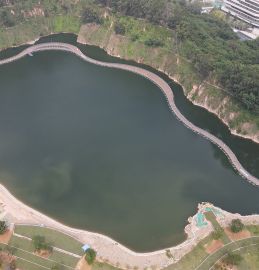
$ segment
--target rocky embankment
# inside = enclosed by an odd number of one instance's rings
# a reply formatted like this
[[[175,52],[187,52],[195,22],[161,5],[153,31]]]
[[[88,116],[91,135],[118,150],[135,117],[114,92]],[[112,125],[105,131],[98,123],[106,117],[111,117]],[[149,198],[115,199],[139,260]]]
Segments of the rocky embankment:
[[[116,35],[111,29],[104,31],[101,26],[93,24],[88,24],[81,27],[78,37],[78,42],[82,44],[94,45],[103,48],[108,54],[128,60],[133,60],[139,63],[146,64],[158,70],[163,72],[176,82],[182,86],[185,94],[194,104],[204,108],[216,115],[228,126],[232,134],[253,140],[254,142],[259,143],[259,128],[256,122],[256,116],[245,110],[240,106],[239,102],[232,97],[212,81],[205,81],[200,78],[191,67],[191,63],[162,48],[149,48],[142,44],[132,41],[125,36]]]

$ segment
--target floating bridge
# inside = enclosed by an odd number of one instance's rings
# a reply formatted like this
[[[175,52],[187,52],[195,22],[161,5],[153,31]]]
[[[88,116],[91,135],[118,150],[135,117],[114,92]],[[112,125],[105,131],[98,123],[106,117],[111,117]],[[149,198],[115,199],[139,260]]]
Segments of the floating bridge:
[[[194,132],[205,138],[220,148],[228,158],[232,165],[240,175],[253,185],[259,186],[259,179],[252,175],[247,171],[243,167],[231,149],[221,140],[215,136],[204,130],[198,127],[184,117],[178,109],[175,103],[174,99],[174,95],[172,90],[168,83],[156,74],[142,68],[131,65],[122,64],[118,63],[109,63],[96,60],[91,58],[87,56],[79,50],[76,46],[70,44],[64,43],[52,42],[50,43],[44,43],[31,46],[14,56],[6,59],[0,60],[0,65],[8,64],[24,57],[28,55],[31,55],[35,52],[45,51],[52,50],[64,51],[72,53],[78,56],[83,60],[99,66],[124,70],[132,72],[142,76],[146,78],[151,81],[158,86],[165,96],[167,100],[169,107],[179,121],[183,123],[186,127],[190,129]]]

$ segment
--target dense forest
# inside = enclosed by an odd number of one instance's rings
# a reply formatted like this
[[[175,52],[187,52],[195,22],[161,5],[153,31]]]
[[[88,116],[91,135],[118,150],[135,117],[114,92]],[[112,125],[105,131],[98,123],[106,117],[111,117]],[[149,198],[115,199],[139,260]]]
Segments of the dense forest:
[[[95,0],[96,3],[109,8],[113,11],[121,14],[138,18],[145,19],[155,24],[159,24],[174,30],[178,41],[179,53],[190,59],[195,67],[204,78],[211,76],[215,77],[220,85],[227,91],[236,97],[250,110],[259,114],[259,39],[252,41],[240,41],[228,25],[224,22],[210,15],[200,14],[200,8],[198,4],[188,4],[183,0],[176,1],[164,0]]]

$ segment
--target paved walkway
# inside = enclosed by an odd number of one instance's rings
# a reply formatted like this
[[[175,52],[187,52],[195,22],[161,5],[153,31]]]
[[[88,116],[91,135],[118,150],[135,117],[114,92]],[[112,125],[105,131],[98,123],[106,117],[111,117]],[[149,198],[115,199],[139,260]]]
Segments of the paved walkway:
[[[231,251],[232,252],[240,250],[240,249],[256,245],[259,245],[259,237],[257,236],[253,236],[251,237],[250,237],[231,242],[230,242],[219,249],[205,258],[195,269],[196,270],[207,270],[212,269],[214,265],[224,257],[227,253]]]

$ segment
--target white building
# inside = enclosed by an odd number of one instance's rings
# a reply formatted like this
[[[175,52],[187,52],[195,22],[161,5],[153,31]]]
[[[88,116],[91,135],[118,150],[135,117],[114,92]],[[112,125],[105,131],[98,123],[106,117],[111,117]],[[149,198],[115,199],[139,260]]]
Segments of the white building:
[[[228,13],[254,26],[259,28],[259,0],[225,0],[222,9],[223,10]]]

